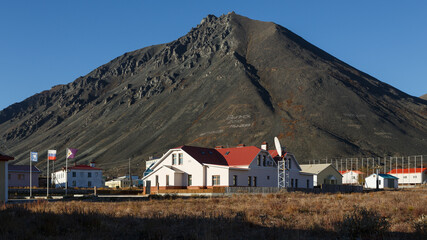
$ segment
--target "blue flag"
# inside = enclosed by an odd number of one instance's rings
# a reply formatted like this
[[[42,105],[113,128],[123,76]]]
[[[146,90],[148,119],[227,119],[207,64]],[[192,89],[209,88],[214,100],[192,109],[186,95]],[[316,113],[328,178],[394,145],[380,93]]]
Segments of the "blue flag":
[[[36,152],[30,152],[30,160],[33,162],[38,162],[38,153]]]

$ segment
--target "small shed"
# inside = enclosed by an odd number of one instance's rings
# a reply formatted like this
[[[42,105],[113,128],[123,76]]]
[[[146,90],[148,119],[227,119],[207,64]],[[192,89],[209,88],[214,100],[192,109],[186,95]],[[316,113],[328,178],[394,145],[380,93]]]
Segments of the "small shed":
[[[304,164],[300,165],[300,166],[302,170],[300,172],[313,174],[313,185],[316,186],[320,186],[323,184],[330,184],[337,185],[335,184],[341,185],[342,183],[342,176],[338,170],[331,164]]]
[[[378,187],[379,189],[390,188],[398,188],[398,178],[388,174],[378,174]],[[377,177],[375,173],[365,178],[365,188],[374,189],[376,189],[376,181]]]
[[[359,184],[364,180],[363,177],[364,173],[360,171],[356,170],[346,170],[344,171],[340,171],[343,177],[342,183],[345,184]]]
[[[14,158],[0,153],[0,202],[7,202],[8,200],[8,161],[10,160],[14,160]]]

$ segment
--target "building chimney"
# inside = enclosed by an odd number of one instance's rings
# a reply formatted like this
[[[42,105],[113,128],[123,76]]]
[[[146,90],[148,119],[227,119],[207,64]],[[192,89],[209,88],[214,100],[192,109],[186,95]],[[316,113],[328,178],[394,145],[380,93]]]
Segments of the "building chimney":
[[[268,144],[265,140],[261,145],[261,149],[264,150],[268,151]]]
[[[222,149],[224,147],[222,146],[216,146],[215,149]]]
[[[237,146],[238,148],[241,147],[245,147],[245,144],[238,144]]]
[[[95,162],[91,161],[93,162],[90,162],[90,167],[95,167]]]

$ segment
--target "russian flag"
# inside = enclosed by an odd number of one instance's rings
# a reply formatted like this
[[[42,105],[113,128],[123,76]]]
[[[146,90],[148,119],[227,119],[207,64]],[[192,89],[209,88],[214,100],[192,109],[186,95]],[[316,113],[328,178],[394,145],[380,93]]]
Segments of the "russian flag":
[[[56,150],[48,150],[48,160],[52,160],[55,161],[56,159]]]

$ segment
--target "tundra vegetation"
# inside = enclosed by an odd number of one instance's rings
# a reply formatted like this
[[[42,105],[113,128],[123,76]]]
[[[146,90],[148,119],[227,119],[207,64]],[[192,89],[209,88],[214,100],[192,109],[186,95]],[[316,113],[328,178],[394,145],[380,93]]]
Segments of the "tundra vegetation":
[[[109,202],[100,202],[91,200],[81,201],[64,201],[52,202],[40,201],[22,204],[4,204],[0,206],[0,239],[117,239],[121,238],[142,239],[343,239],[427,239],[427,189],[423,189],[344,194],[311,194],[297,192],[274,194],[244,194],[227,197],[201,198],[196,197],[180,198],[172,195],[161,197],[152,197],[145,201]]]

